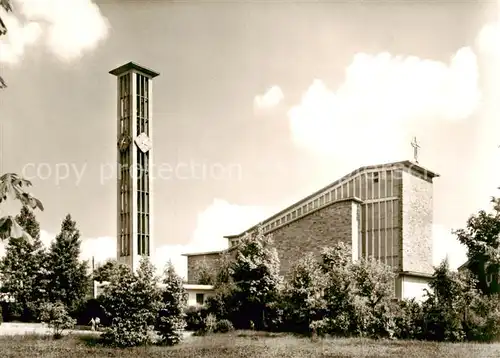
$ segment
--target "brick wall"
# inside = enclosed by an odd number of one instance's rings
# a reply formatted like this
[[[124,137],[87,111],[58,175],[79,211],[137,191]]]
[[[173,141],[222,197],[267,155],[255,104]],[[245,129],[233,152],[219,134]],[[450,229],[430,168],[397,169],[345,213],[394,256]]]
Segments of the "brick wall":
[[[403,180],[402,191],[402,204],[401,208],[403,225],[402,226],[402,245],[401,254],[403,271],[412,271],[424,273],[432,273],[433,243],[432,231],[433,219],[433,187],[432,180],[416,173],[410,173],[406,171],[402,173]]]
[[[319,209],[307,215],[278,228],[271,232],[275,246],[278,252],[281,264],[281,274],[285,275],[294,264],[308,252],[319,254],[323,247],[332,246],[336,243],[342,241],[350,245],[353,234],[359,232],[358,228],[352,228],[357,225],[358,210],[356,208],[358,204],[352,200],[343,200]]]
[[[332,246],[336,243],[341,241],[351,245],[353,237],[357,242],[359,235],[359,218],[360,212],[359,203],[354,200],[348,199],[339,201],[321,208],[291,222],[275,229],[269,232],[272,236],[279,255],[281,266],[281,274],[285,275],[294,264],[308,252],[319,254],[324,247]],[[196,271],[197,263],[205,260],[210,267],[216,268],[218,258],[220,257],[218,253],[211,253],[192,256],[188,256],[188,283],[197,283],[198,274]],[[232,253],[236,253],[233,249]]]
[[[187,260],[188,264],[188,283],[193,284],[198,284],[198,275],[197,268],[199,264],[205,261],[210,268],[215,269],[217,268],[217,264],[220,254],[218,253],[211,253],[209,254],[205,254],[190,256],[189,255]]]

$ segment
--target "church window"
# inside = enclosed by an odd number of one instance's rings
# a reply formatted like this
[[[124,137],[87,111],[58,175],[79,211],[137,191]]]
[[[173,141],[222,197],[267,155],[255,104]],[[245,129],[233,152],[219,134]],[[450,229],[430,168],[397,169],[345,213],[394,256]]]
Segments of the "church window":
[[[313,206],[313,203],[311,202],[309,203],[308,204],[308,211],[312,210]]]
[[[204,294],[202,293],[197,293],[196,296],[196,303],[200,305],[203,305],[204,301]]]
[[[302,208],[298,208],[297,211],[298,216],[302,215]]]
[[[379,174],[380,173],[377,172],[373,173],[373,179],[374,183],[378,183],[379,181]]]
[[[291,218],[291,214],[287,214],[286,221],[289,221]]]
[[[297,215],[297,211],[296,210],[292,212],[291,217],[293,219],[295,219]]]

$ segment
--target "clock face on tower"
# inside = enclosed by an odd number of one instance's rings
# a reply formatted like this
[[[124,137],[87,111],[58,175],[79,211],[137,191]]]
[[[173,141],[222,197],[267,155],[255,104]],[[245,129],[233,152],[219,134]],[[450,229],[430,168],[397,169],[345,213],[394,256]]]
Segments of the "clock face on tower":
[[[121,152],[125,151],[129,146],[131,142],[131,138],[128,134],[124,133],[120,138],[118,142],[118,147]]]
[[[150,138],[143,132],[136,137],[135,142],[138,147],[143,153],[147,153],[152,147],[152,142]]]

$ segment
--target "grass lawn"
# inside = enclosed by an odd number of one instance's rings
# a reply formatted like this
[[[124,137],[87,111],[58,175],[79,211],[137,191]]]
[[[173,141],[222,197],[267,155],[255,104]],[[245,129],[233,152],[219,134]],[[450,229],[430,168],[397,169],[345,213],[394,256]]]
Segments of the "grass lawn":
[[[20,336],[0,337],[0,352],[2,357],[56,357],[67,358],[88,356],[95,357],[165,357],[178,358],[182,357],[233,358],[245,357],[254,358],[283,357],[291,358],[322,357],[402,357],[406,358],[435,357],[500,357],[500,344],[456,344],[402,341],[378,341],[358,339],[328,339],[313,341],[307,338],[298,338],[288,335],[276,335],[248,332],[234,332],[234,333],[209,336],[205,337],[189,337],[183,344],[173,347],[145,347],[121,350],[92,346],[76,336],[69,336],[59,340],[55,340],[38,336]]]

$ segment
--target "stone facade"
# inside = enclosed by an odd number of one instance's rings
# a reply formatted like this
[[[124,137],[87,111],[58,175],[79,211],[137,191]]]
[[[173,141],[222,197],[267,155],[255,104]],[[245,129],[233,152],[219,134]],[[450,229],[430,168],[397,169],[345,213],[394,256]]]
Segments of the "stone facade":
[[[413,173],[405,171],[401,174],[403,179],[401,213],[403,225],[402,226],[402,235],[401,270],[406,271],[425,273],[429,274],[433,272],[433,239],[432,235],[433,225],[433,188],[432,181],[423,174]]]

